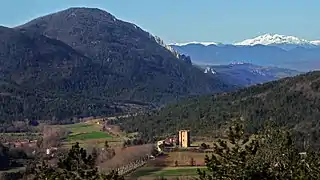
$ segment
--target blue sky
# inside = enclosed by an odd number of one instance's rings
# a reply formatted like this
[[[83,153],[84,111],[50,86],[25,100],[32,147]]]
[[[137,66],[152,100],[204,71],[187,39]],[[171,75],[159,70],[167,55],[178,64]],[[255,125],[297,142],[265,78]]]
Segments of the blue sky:
[[[239,41],[266,33],[275,33],[287,35],[292,35],[311,40],[320,39],[320,23],[317,21],[320,16],[320,0],[7,0],[0,3],[0,24],[11,27],[23,23],[36,17],[71,7],[81,6],[101,8],[111,13],[120,19],[132,22],[151,33],[160,37],[168,43],[177,42],[200,41],[210,41],[228,43]]]

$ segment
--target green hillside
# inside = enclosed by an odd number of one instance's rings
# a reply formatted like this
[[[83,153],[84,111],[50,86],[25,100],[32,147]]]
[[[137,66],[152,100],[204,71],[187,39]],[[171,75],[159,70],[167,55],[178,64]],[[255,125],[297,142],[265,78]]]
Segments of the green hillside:
[[[122,123],[122,127],[129,131],[139,131],[150,137],[153,135],[160,135],[174,133],[179,129],[185,128],[190,129],[193,135],[215,135],[218,129],[233,118],[242,117],[246,120],[247,130],[252,132],[257,130],[263,125],[266,120],[272,120],[282,126],[286,126],[292,128],[300,133],[308,132],[311,134],[310,138],[314,136],[319,132],[320,106],[320,72],[318,71],[276,81],[243,89],[235,92],[209,96],[203,96],[186,100],[179,103],[170,105],[158,111],[146,115],[135,117]]]

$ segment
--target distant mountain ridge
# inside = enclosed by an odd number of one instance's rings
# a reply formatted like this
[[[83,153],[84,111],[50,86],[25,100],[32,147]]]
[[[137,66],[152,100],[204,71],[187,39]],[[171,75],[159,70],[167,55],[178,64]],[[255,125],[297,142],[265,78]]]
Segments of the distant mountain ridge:
[[[214,45],[225,45],[244,46],[265,45],[280,46],[285,44],[288,45],[296,45],[296,47],[304,47],[313,48],[320,45],[320,40],[311,40],[311,41],[293,36],[289,36],[277,34],[272,34],[268,33],[268,34],[261,35],[251,39],[247,39],[242,41],[231,44],[227,44],[214,42],[200,42],[192,41],[194,42],[176,43],[172,43],[168,45],[177,46],[184,46],[192,44],[200,44],[205,46]]]
[[[292,36],[287,36],[275,34],[273,35],[267,34],[233,44],[207,43],[203,44],[194,42],[190,43],[169,45],[174,49],[180,53],[191,57],[193,63],[196,64],[222,65],[229,64],[235,61],[241,61],[263,66],[273,66],[301,71],[305,71],[320,70],[320,49],[319,40],[309,41]]]
[[[265,67],[243,62],[234,62],[227,65],[200,65],[199,67],[203,69],[205,73],[210,74],[213,76],[218,76],[226,82],[240,86],[250,86],[265,83],[271,81],[278,80],[282,78],[295,76],[301,74],[301,72],[294,70],[282,68],[274,67]]]
[[[192,41],[194,42],[179,43],[172,43],[168,45],[173,46],[183,46],[191,44],[200,44],[206,46],[213,45],[217,45],[222,43],[210,42],[200,42]]]
[[[243,117],[246,128],[250,132],[255,132],[260,129],[264,125],[266,121],[272,120],[280,126],[284,126],[293,130],[297,138],[305,142],[306,138],[312,137],[312,141],[319,141],[319,133],[320,121],[319,123],[320,112],[319,108],[320,98],[319,94],[320,90],[320,71],[316,71],[300,75],[245,88],[234,92],[217,94],[210,96],[204,96],[186,99],[176,104],[169,105],[163,108],[158,111],[132,118],[122,122],[121,126],[128,132],[141,132],[146,137],[150,137],[173,134],[180,129],[189,129],[194,135],[205,136],[221,136],[221,132],[225,131],[226,124],[236,118]]]
[[[238,45],[251,46],[260,44],[261,45],[269,45],[288,44],[293,44],[303,46],[308,46],[312,47],[318,45],[316,42],[317,41],[309,41],[305,39],[300,38],[293,36],[288,36],[277,34],[266,34],[259,36],[252,39],[248,39],[240,42],[235,43],[232,45]]]

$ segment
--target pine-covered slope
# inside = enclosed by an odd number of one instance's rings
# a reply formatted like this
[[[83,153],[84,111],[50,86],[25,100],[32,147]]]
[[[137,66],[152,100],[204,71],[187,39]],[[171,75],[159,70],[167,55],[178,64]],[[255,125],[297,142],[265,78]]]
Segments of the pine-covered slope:
[[[60,41],[37,34],[20,31],[4,27],[0,27],[0,102],[0,113],[1,117],[0,121],[7,122],[14,120],[33,119],[70,118],[74,116],[86,116],[102,114],[111,114],[117,112],[119,109],[110,106],[109,102],[104,101],[97,99],[87,91],[84,79],[89,79],[88,73],[91,71],[90,78],[96,77],[100,74],[96,74],[99,67],[94,64],[91,59],[84,56],[69,46]],[[90,106],[99,107],[89,109]]]
[[[317,134],[319,132],[320,122],[320,72],[318,71],[297,76],[250,87],[235,92],[192,98],[182,101],[177,104],[168,105],[160,110],[146,115],[134,117],[128,120],[122,121],[122,127],[128,131],[138,131],[143,133],[147,136],[160,135],[175,133],[180,129],[190,129],[193,135],[209,136],[214,135],[216,131],[222,127],[229,121],[234,118],[242,117],[246,120],[247,129],[252,132],[257,130],[268,120],[273,120],[281,126],[286,126],[294,129],[300,132],[305,132]]]

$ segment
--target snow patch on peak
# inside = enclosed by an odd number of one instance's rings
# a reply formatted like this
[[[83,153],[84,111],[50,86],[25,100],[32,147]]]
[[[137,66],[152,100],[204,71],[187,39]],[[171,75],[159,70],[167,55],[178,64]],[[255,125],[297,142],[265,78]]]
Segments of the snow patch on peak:
[[[236,43],[233,45],[235,45],[254,46],[259,44],[263,45],[282,44],[293,44],[300,45],[307,44],[311,45],[312,43],[309,41],[304,39],[298,38],[294,36],[288,36],[277,34],[265,34],[263,35],[262,35],[252,39],[248,39],[241,42]]]
[[[165,48],[171,52],[176,58],[180,58],[180,53],[179,53],[174,49],[170,46],[165,43],[160,37],[151,35],[150,33],[149,35],[150,37],[154,39],[157,43]]]
[[[191,44],[200,44],[206,46],[213,45],[217,45],[221,43],[209,42],[198,42],[192,41],[194,42],[179,43],[172,43],[168,45],[181,46],[183,46]]]
[[[240,65],[247,64],[249,63],[243,62],[240,61],[240,62],[235,61],[237,62],[233,62],[229,64],[234,65]]]
[[[205,73],[208,74],[206,73],[216,74],[216,73],[212,68],[208,67],[206,67],[206,70],[205,68],[204,73]]]
[[[316,45],[320,45],[320,40],[315,40],[311,41],[312,44]]]
[[[252,69],[251,72],[255,74],[257,74],[263,76],[267,76],[267,74],[263,72],[258,69]]]

